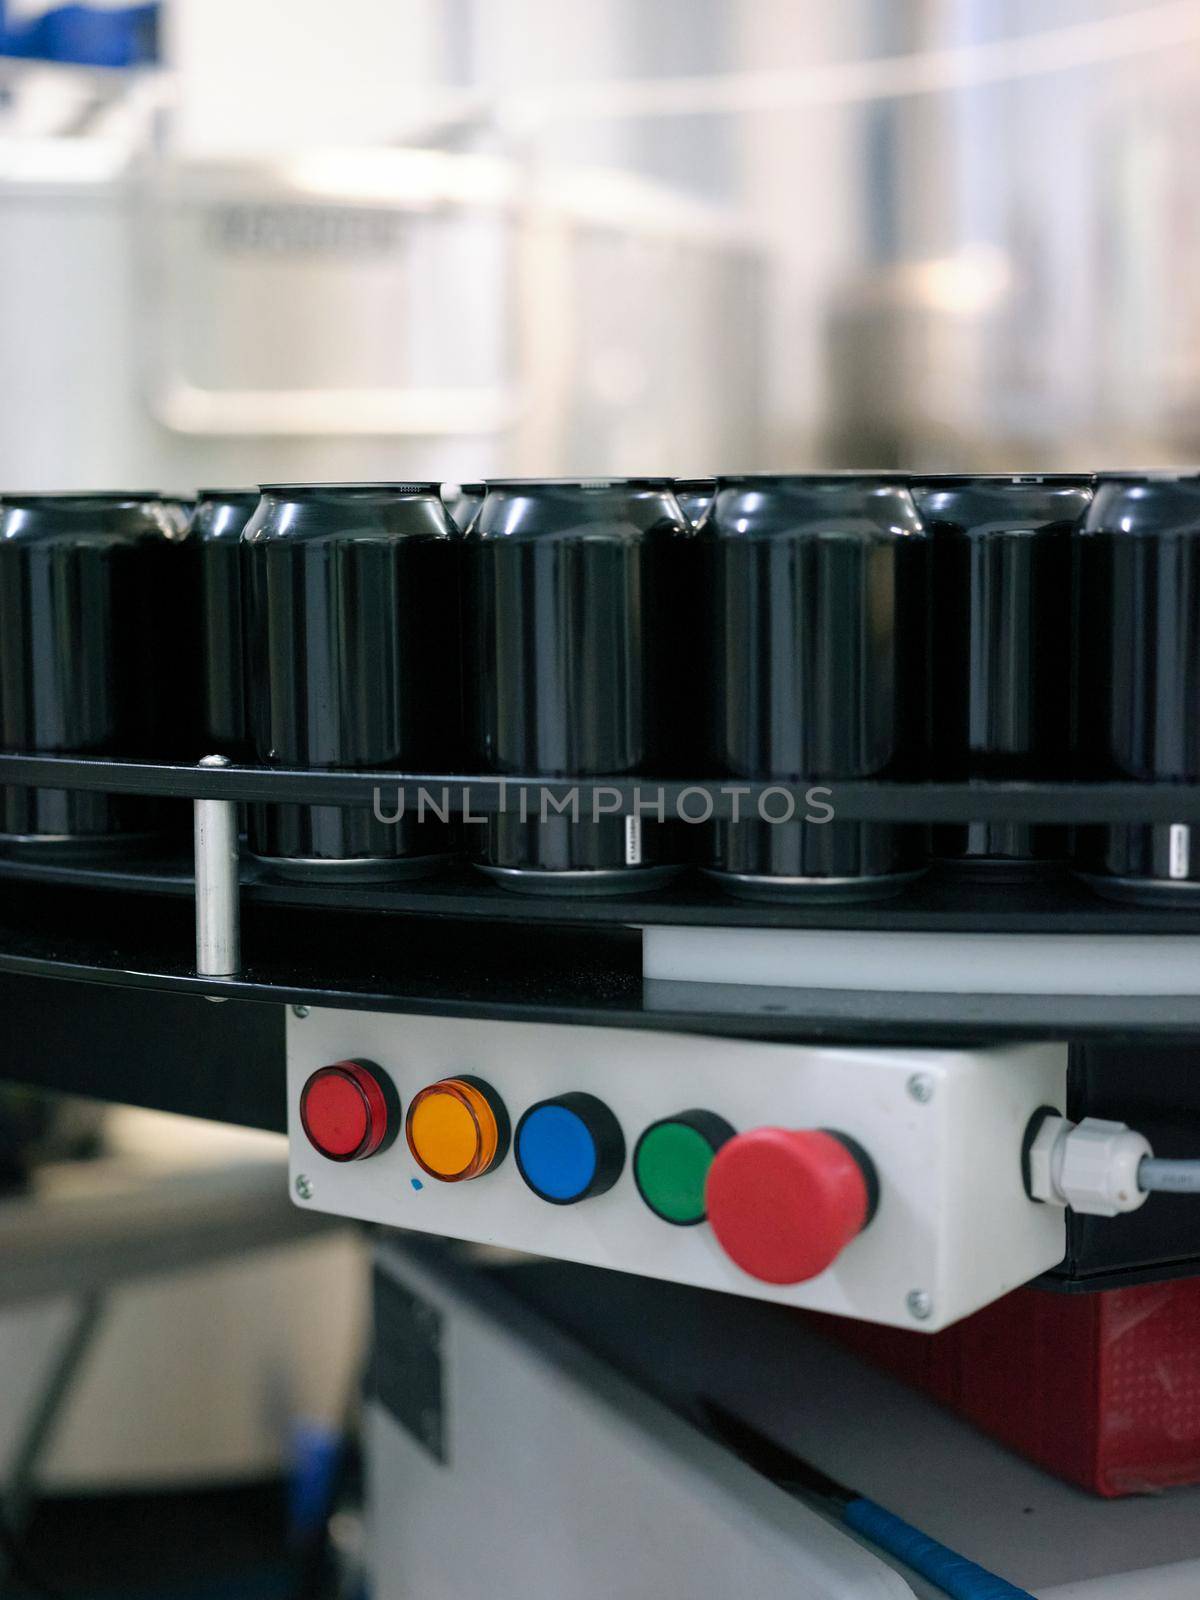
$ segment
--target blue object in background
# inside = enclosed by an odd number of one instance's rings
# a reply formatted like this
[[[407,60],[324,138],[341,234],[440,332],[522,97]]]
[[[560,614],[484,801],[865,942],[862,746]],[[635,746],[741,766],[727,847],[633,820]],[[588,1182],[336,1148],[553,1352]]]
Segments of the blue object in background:
[[[953,1551],[866,1497],[855,1497],[842,1508],[842,1517],[846,1524],[873,1541],[882,1549],[903,1561],[921,1575],[939,1587],[953,1600],[1036,1600],[1033,1595]]]
[[[124,68],[157,63],[159,56],[158,33],[159,5],[157,1],[112,9],[99,9],[83,4],[61,5],[21,25],[7,20],[4,0],[0,0],[0,55],[97,67]]]
[[[337,1429],[316,1421],[299,1420],[292,1426],[290,1443],[289,1502],[289,1526],[293,1540],[302,1541],[311,1538],[324,1523],[329,1514],[332,1491],[339,1469],[343,1440]]]

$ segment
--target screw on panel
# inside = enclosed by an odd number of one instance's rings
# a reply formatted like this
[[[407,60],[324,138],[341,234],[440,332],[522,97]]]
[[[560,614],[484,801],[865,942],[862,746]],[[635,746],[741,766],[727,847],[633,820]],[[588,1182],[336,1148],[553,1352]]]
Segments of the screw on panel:
[[[291,1008],[292,1013],[297,1019],[302,1020],[306,1018],[310,1015],[310,1007],[303,1005],[293,1005]]]
[[[906,1305],[911,1316],[918,1320],[926,1320],[932,1315],[933,1307],[932,1297],[928,1292],[921,1289],[914,1289],[907,1294]]]
[[[913,1100],[921,1104],[926,1104],[932,1099],[934,1092],[934,1081],[929,1075],[922,1073],[915,1073],[908,1078],[906,1086],[908,1093]]]
[[[295,1194],[302,1200],[310,1200],[314,1192],[313,1184],[308,1176],[302,1173],[297,1175],[294,1184]]]

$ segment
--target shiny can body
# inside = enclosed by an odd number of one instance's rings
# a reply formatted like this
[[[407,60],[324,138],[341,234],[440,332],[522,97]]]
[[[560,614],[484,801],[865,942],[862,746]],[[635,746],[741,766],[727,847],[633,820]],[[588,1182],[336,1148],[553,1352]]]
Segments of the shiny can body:
[[[685,518],[694,528],[711,505],[715,491],[715,479],[674,479],[674,488],[676,499]]]
[[[1077,656],[1075,697],[1080,770],[1088,778],[1149,781],[1200,780],[1200,476],[1149,474],[1098,478],[1091,510],[1076,534]],[[1078,828],[1073,862],[1101,891],[1126,898],[1200,903],[1200,828],[1171,823]]]
[[[197,670],[195,577],[186,535],[156,494],[95,493],[0,495],[0,747],[13,752],[84,755],[103,758],[186,759],[194,755]],[[42,849],[129,845],[133,836],[152,834],[164,824],[164,808],[144,798],[77,791],[9,788],[0,795],[0,832],[10,846]]]
[[[198,498],[175,495],[164,495],[161,502],[165,516],[173,537],[182,538],[188,534],[198,506]]]
[[[464,482],[456,484],[443,484],[442,497],[448,513],[458,529],[465,532],[482,504],[487,487],[481,482]]]
[[[253,760],[245,691],[241,535],[259,501],[258,489],[205,489],[201,491],[189,526],[199,570],[203,688],[202,728],[205,753],[223,755],[235,761]]]
[[[268,485],[242,537],[250,724],[255,756],[267,765],[339,769],[374,768],[436,773],[456,769],[461,755],[459,535],[432,484]],[[253,853],[292,874],[410,876],[436,867],[453,846],[452,828],[433,811],[399,806],[386,794],[378,806],[255,805],[250,809],[248,835]]]
[[[893,892],[924,868],[923,829],[839,820],[829,814],[824,779],[921,776],[928,709],[928,537],[906,486],[870,475],[719,478],[713,506],[696,531],[703,557],[705,675],[710,767],[732,788],[738,779],[772,780],[781,790],[770,802],[712,826],[709,868],[735,894],[807,898],[858,898]]]
[[[1091,503],[1090,477],[1032,476],[936,477],[912,482],[913,496],[931,537],[932,623],[932,776],[947,781],[1070,778],[1072,576],[1073,532]],[[1068,843],[1065,828],[1039,824],[989,822],[938,826],[932,833],[934,855],[961,869],[1018,875],[1066,859]]]
[[[687,706],[695,688],[686,671],[686,639],[695,634],[686,591],[695,543],[666,479],[493,483],[465,538],[469,725],[478,763],[486,773],[563,778],[671,774],[683,758]],[[583,804],[558,814],[536,786],[510,795],[509,808],[482,824],[472,845],[476,864],[509,887],[554,892],[634,892],[659,880],[675,863],[674,828],[653,809],[631,823]]]

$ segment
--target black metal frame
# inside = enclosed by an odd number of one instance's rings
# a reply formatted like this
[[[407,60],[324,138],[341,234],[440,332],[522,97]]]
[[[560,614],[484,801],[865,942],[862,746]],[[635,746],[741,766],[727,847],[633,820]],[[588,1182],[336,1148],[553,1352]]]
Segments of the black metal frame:
[[[329,883],[277,880],[251,860],[243,860],[239,888],[246,924],[246,962],[234,978],[198,976],[184,904],[194,896],[194,880],[181,849],[155,858],[0,856],[0,972],[157,988],[226,998],[732,1033],[759,1037],[971,1042],[1000,1038],[1200,1038],[1200,1000],[1111,997],[904,994],[642,981],[638,928],[659,924],[890,930],[1109,933],[1192,933],[1198,925],[1193,909],[1123,907],[1102,901],[1064,874],[1027,885],[992,886],[931,876],[895,900],[849,905],[752,905],[686,881],[638,898],[576,899],[514,895],[461,868],[424,882]],[[598,790],[632,814],[650,789],[669,804],[698,784],[627,778],[562,779],[214,766],[0,753],[0,785],[85,789],[196,800],[370,805],[377,789],[414,805],[423,791],[474,817],[512,803],[524,784],[561,800],[577,790],[583,807]],[[973,819],[1139,822],[1200,820],[1200,785],[1178,783],[897,783],[870,780],[816,784],[841,817],[911,823]],[[744,806],[780,785],[748,782],[738,786]],[[717,811],[731,806],[729,785],[712,784]]]
[[[283,1132],[286,1124],[284,1007],[280,1004],[211,1004],[198,994],[130,984],[97,984],[0,973],[0,1009],[5,1019],[4,1078],[28,1085]],[[1135,1116],[1165,1151],[1200,1155],[1200,1044],[1165,1046],[1143,1039],[1125,1048],[1107,1041],[1072,1048],[1068,1108],[1071,1115]],[[1187,1196],[1159,1195],[1144,1209],[1116,1220],[1070,1216],[1064,1265],[1040,1280],[1046,1288],[1086,1291],[1194,1274],[1200,1261],[1200,1208]]]
[[[236,977],[200,977],[194,966],[193,877],[182,845],[155,857],[0,857],[0,1003],[7,1026],[2,1075],[16,1082],[270,1128],[284,1126],[285,1003],[825,1041],[949,1044],[1048,1038],[1070,1040],[1072,1114],[1132,1114],[1170,1134],[1172,1109],[1187,1111],[1170,1142],[1175,1150],[1200,1097],[1200,1000],[1115,997],[901,994],[642,981],[640,929],[651,924],[1017,932],[1174,933],[1200,930],[1195,911],[1108,905],[1065,877],[999,888],[930,877],[893,902],[813,906],[742,904],[686,883],[641,898],[572,901],[511,895],[460,869],[424,883],[326,885],[276,880],[250,859],[241,864],[246,963]],[[585,807],[596,790],[631,814],[650,790],[671,805],[695,784],[626,778],[585,780],[224,767],[0,753],[0,784],[200,799],[354,805],[416,803],[422,790],[476,816],[504,808],[523,784],[563,803],[574,789]],[[1200,822],[1200,784],[828,782],[816,785],[846,819],[919,823],[957,821]],[[1073,1217],[1059,1287],[1096,1288],[1195,1271],[1200,1257],[1200,1207],[1161,1196],[1155,1208],[1101,1227]],[[778,784],[739,785],[743,807]],[[714,782],[715,815],[731,810]]]

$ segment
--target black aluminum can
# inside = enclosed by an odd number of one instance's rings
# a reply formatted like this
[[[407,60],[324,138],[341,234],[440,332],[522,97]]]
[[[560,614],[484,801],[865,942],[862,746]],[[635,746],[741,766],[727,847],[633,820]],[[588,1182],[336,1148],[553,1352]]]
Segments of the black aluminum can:
[[[438,484],[264,485],[261,500],[242,536],[250,723],[255,755],[262,764],[333,769],[383,768],[425,773],[455,771],[461,758],[460,621],[460,537],[441,501]],[[434,812],[399,806],[390,794],[377,806],[254,805],[249,811],[250,849],[284,873],[330,877],[415,876],[437,868],[453,846],[452,827]]]
[[[715,479],[674,479],[674,487],[676,499],[685,518],[692,527],[696,526],[711,504],[715,493]]]
[[[1075,536],[1077,603],[1076,719],[1081,774],[1096,779],[1200,782],[1200,476],[1163,473],[1098,477],[1090,512]],[[1080,827],[1076,833],[1074,865],[1100,892],[1121,898],[1200,904],[1200,828],[1183,823]]]
[[[201,657],[203,676],[203,742],[206,754],[219,754],[238,762],[254,760],[245,693],[241,534],[259,502],[258,489],[202,489],[190,525],[198,562],[201,615]]]
[[[932,607],[932,776],[946,781],[1066,779],[1070,777],[1072,565],[1073,533],[1091,502],[1091,478],[1080,474],[918,478],[911,483],[914,500],[931,536]],[[938,826],[933,831],[933,854],[960,870],[1018,877],[1066,860],[1068,831],[1061,826],[1007,822],[983,822]]]
[[[484,482],[472,482],[442,485],[442,498],[449,515],[457,528],[465,532],[483,501],[486,490]]]
[[[928,536],[904,483],[875,475],[718,477],[714,504],[697,531],[704,571],[705,695],[711,768],[733,789],[738,779],[768,780],[780,789],[759,807],[741,802],[741,817],[714,823],[709,870],[729,892],[755,897],[854,899],[893,893],[925,868],[925,829],[837,819],[830,814],[824,780],[922,775],[928,696]]]
[[[479,764],[486,773],[565,778],[667,774],[678,763],[686,696],[695,697],[686,669],[686,639],[696,631],[685,591],[695,542],[665,478],[626,480],[493,482],[465,538],[469,723]],[[509,793],[507,810],[482,823],[471,851],[478,866],[507,887],[538,892],[637,893],[676,871],[672,827],[665,806],[660,820],[653,792],[644,796],[648,814],[631,819],[611,816],[586,803],[557,814],[536,786]]]
[[[0,747],[15,752],[152,760],[193,758],[197,683],[195,575],[185,534],[160,497],[153,493],[96,492],[60,494],[5,494],[0,497]],[[9,788],[0,793],[0,830],[7,848],[45,851],[129,847],[137,837],[153,837],[171,818],[170,809],[142,797],[47,789]]]

